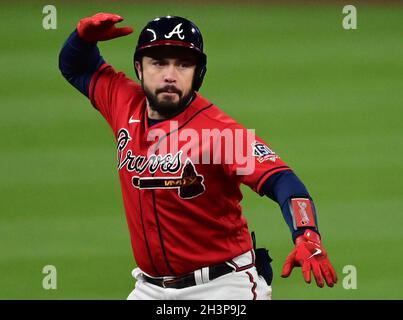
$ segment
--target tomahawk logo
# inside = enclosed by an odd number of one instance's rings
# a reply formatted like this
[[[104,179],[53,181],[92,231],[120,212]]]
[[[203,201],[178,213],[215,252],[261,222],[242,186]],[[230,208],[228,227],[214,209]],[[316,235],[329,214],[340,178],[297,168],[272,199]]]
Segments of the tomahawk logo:
[[[165,38],[169,39],[175,34],[177,35],[179,39],[183,40],[185,37],[182,35],[181,34],[183,33],[183,29],[181,29],[182,23],[181,23],[177,25],[176,25],[174,29],[167,35],[164,35]]]
[[[198,174],[192,162],[188,160],[183,168],[181,176],[177,177],[146,177],[132,176],[132,183],[135,188],[144,189],[178,189],[178,194],[180,198],[185,199],[190,199],[198,196],[205,191],[205,187],[203,183],[204,177]]]

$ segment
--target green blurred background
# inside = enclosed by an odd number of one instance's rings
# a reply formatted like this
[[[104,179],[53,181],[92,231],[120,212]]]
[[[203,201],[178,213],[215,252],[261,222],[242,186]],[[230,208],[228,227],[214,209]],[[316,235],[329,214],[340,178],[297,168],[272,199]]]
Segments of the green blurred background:
[[[116,68],[135,78],[132,66],[132,56],[139,30],[153,17],[169,14],[185,16],[195,21],[203,32],[208,60],[208,71],[201,93],[248,128],[254,128],[298,174],[314,197],[324,244],[341,280],[336,287],[322,289],[304,283],[299,268],[287,280],[279,277],[283,262],[292,247],[290,235],[277,204],[245,188],[243,208],[251,229],[257,232],[258,244],[268,246],[274,259],[273,299],[403,299],[402,210],[403,145],[402,141],[403,6],[355,3],[358,13],[358,30],[344,30],[342,26],[344,2],[322,5],[308,4],[223,3],[182,1],[145,3],[96,1],[87,4],[83,1],[51,1],[57,8],[57,30],[44,30],[42,25],[44,1],[1,2],[0,19],[0,98],[0,299],[125,299],[134,286],[130,273],[134,266],[115,164],[114,138],[107,124],[84,97],[63,79],[57,67],[59,50],[79,19],[101,11],[118,13],[125,17],[125,23],[136,28],[135,35],[99,44],[104,58]],[[57,269],[57,290],[44,290],[42,267],[53,264]],[[343,268],[346,264],[357,267],[357,290],[343,289]]]

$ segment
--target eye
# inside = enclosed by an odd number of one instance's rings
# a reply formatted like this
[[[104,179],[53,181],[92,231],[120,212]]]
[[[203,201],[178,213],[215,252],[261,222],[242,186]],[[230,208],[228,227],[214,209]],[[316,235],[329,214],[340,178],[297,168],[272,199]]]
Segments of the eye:
[[[165,65],[163,60],[153,60],[152,63],[152,65],[159,67],[163,66]]]
[[[183,69],[189,68],[193,66],[193,63],[189,61],[182,61],[179,63],[179,67]]]

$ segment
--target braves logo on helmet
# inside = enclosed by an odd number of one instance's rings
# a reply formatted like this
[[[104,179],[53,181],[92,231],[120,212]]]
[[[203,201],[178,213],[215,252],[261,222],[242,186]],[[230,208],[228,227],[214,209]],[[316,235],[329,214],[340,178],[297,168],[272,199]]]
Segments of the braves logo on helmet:
[[[182,23],[176,25],[174,29],[167,35],[164,35],[165,38],[169,39],[175,34],[177,35],[179,39],[184,40],[185,36],[183,34],[182,36],[183,30],[182,28],[181,30]]]

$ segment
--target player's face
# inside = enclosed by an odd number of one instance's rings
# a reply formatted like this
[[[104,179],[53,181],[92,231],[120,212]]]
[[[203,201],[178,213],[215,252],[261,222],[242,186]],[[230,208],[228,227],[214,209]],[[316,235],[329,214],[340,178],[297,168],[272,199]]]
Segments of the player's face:
[[[142,64],[136,62],[136,67],[141,78],[142,83],[150,108],[158,113],[162,118],[171,116],[187,105],[193,95],[192,84],[197,62],[197,59],[191,51],[186,48],[168,47],[153,48],[158,50],[149,50],[142,59]]]

